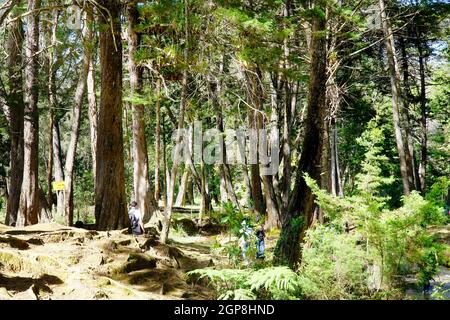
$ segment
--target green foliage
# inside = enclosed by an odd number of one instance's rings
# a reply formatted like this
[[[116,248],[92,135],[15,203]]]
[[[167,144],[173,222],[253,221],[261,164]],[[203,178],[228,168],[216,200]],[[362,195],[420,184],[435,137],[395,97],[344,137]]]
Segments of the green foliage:
[[[361,236],[356,234],[350,234],[342,233],[334,228],[325,225],[319,226],[308,231],[302,253],[302,262],[299,271],[299,277],[301,290],[303,296],[309,299],[347,299],[362,298],[368,295],[367,281],[368,275],[365,269],[368,261],[364,248],[360,246]]]
[[[208,278],[210,284],[216,291],[219,299],[233,300],[246,299],[292,299],[299,290],[297,274],[287,267],[270,267],[257,270],[253,269],[224,269],[220,270],[208,269],[199,269],[188,272],[188,276],[196,276],[200,279],[204,278]]]
[[[255,217],[248,213],[238,210],[230,201],[222,203],[222,210],[213,213],[213,218],[219,221],[223,225],[227,226],[230,234],[233,238],[233,240],[222,246],[218,242],[213,248],[218,252],[226,254],[230,262],[237,267],[241,265],[242,261],[242,251],[239,244],[239,239],[242,235],[242,225],[245,220],[247,225],[253,228],[256,224]],[[256,238],[253,233],[248,240],[250,245],[246,253],[246,256],[250,262],[254,261],[256,254],[256,248],[255,246]]]
[[[287,267],[268,267],[252,272],[249,277],[248,282],[250,285],[250,289],[254,292],[263,292],[262,289],[266,292],[274,299],[293,299],[300,289],[298,275]]]
[[[316,18],[321,20],[325,20],[326,19],[326,15],[323,8],[317,7],[313,7],[315,8],[309,9],[304,11],[303,14],[304,17],[309,19]]]
[[[381,188],[392,183],[394,179],[393,177],[384,177],[382,171],[381,164],[389,160],[386,156],[382,155],[382,145],[381,145],[385,138],[385,136],[382,128],[378,127],[378,116],[369,122],[367,129],[356,142],[366,150],[365,157],[361,166],[361,172],[356,175],[356,186],[359,192],[373,197],[379,194]]]
[[[420,269],[417,276],[419,285],[422,286],[428,285],[430,281],[438,272],[439,265],[438,260],[439,248],[435,247],[426,248],[422,254],[420,265]]]
[[[367,190],[374,190],[369,186],[377,181],[371,181],[356,195],[340,198],[334,198],[318,188],[314,180],[306,177],[306,181],[317,197],[317,202],[330,220],[324,225],[310,230],[304,246],[303,258],[300,273],[305,294],[315,297],[330,295],[334,292],[334,297],[342,297],[349,298],[371,293],[363,282],[368,281],[370,275],[364,273],[362,268],[366,265],[381,266],[380,285],[384,291],[397,290],[401,284],[401,278],[403,274],[414,272],[414,267],[418,266],[417,274],[421,284],[430,279],[437,273],[437,262],[443,253],[442,247],[435,242],[427,227],[442,224],[442,209],[422,197],[416,192],[402,198],[403,205],[399,209],[389,210],[383,207],[382,198],[367,197]],[[343,275],[337,272],[336,263],[344,270]],[[346,232],[351,225],[353,231]],[[314,276],[318,274],[320,269],[320,279]],[[348,287],[351,282],[355,287]]]
[[[436,181],[430,188],[426,195],[426,199],[434,204],[438,206],[443,207],[446,205],[446,198],[448,194],[448,191],[450,187],[450,178],[444,176],[436,178]]]
[[[186,274],[189,276],[196,276],[199,280],[203,278],[208,278],[210,285],[216,290],[219,299],[227,297],[228,298],[232,298],[232,292],[239,289],[247,289],[246,284],[245,286],[248,275],[248,270],[240,269],[227,269],[217,270],[206,268],[204,269],[199,269],[191,271]]]
[[[242,211],[238,210],[230,201],[228,202],[222,203],[222,206],[223,212],[221,213],[220,222],[228,226],[231,233],[232,234],[236,236],[239,236],[239,231],[241,227],[242,222],[246,219],[246,217]]]

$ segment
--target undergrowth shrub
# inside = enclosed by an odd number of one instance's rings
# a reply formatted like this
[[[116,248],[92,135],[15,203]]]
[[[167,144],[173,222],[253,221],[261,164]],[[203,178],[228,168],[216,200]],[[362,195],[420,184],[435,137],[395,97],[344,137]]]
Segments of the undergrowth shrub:
[[[188,276],[196,276],[200,279],[205,278],[209,279],[209,284],[216,290],[218,299],[230,300],[267,299],[295,299],[299,294],[299,276],[293,271],[286,267],[270,267],[257,270],[253,269],[224,269],[220,270],[208,269],[199,269],[188,272]]]
[[[366,273],[367,260],[364,248],[358,244],[361,240],[361,236],[356,234],[344,234],[329,226],[320,225],[308,231],[306,236],[305,243],[302,254],[302,262],[299,271],[299,282],[303,296],[309,299],[350,299],[358,297],[361,298],[367,294],[367,271]]]

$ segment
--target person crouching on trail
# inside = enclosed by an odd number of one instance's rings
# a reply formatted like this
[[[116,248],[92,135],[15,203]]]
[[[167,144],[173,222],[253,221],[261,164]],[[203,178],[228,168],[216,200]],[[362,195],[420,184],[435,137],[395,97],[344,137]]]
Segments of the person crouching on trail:
[[[132,201],[130,205],[130,210],[129,208],[128,214],[130,222],[130,232],[134,235],[142,235],[145,231],[142,219],[142,215],[138,207],[138,205],[136,201]]]

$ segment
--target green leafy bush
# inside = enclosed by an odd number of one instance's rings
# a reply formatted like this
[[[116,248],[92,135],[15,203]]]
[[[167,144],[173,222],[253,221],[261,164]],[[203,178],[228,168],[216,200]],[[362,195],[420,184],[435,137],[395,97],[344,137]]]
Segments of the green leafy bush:
[[[305,241],[302,257],[302,261],[299,272],[300,285],[303,297],[310,299],[345,299],[360,298],[367,295],[367,281],[368,275],[366,271],[367,259],[364,249],[358,244],[361,240],[361,236],[356,234],[345,234],[331,227],[323,225],[320,225],[308,231]]]
[[[384,198],[370,197],[371,188],[364,189],[357,194],[350,197],[336,198],[319,189],[315,181],[306,176],[307,182],[317,196],[317,202],[323,209],[328,220],[326,224],[310,230],[304,246],[302,266],[300,272],[302,289],[306,296],[314,298],[350,298],[367,294],[368,288],[365,288],[364,279],[369,280],[362,270],[364,264],[380,267],[381,272],[377,290],[394,291],[401,287],[403,274],[417,273],[419,284],[425,284],[438,272],[437,263],[442,255],[442,246],[435,242],[433,236],[428,230],[429,226],[442,224],[441,208],[425,199],[416,192],[402,198],[403,206],[393,210],[386,209],[383,204]],[[337,272],[336,263],[343,267],[344,274]]]
[[[238,236],[239,235],[239,231],[241,227],[241,224],[245,217],[244,213],[239,210],[229,201],[230,202],[223,202],[222,205],[223,210],[220,214],[219,219],[221,223],[227,225],[232,235]]]

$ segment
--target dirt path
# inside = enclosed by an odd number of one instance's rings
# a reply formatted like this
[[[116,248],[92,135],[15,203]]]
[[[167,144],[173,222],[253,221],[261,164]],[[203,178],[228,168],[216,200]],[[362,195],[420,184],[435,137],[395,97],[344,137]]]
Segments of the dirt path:
[[[162,245],[145,237],[136,238],[118,231],[110,232],[99,232],[65,227],[54,223],[17,229],[10,228],[0,225],[0,299],[206,299],[211,297],[212,291],[204,285],[194,283],[186,276],[186,272],[194,269],[220,265],[223,261],[221,257],[211,255],[210,248],[214,241],[213,237],[201,236],[180,237],[174,236],[168,245]]]

